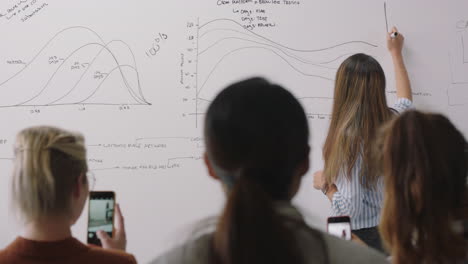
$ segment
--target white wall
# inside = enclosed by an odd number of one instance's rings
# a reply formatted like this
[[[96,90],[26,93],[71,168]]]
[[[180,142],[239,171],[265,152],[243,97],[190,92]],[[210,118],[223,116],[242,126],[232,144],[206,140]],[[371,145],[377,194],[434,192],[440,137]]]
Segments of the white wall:
[[[97,176],[96,189],[114,190],[125,214],[128,231],[129,249],[142,263],[147,261],[178,241],[178,234],[187,234],[187,225],[203,217],[218,213],[223,203],[221,188],[208,178],[200,158],[203,151],[202,127],[204,111],[219,89],[234,81],[259,74],[290,88],[301,101],[309,114],[312,131],[312,171],[322,167],[321,148],[328,125],[335,69],[346,56],[360,51],[375,56],[385,68],[388,80],[389,101],[394,102],[394,84],[391,62],[385,47],[385,31],[384,0],[301,0],[299,5],[271,4],[232,4],[218,5],[219,1],[136,1],[110,0],[90,1],[28,0],[18,6],[23,11],[12,16],[18,9],[13,7],[17,1],[1,1],[0,6],[0,34],[2,41],[0,52],[0,103],[0,159],[1,178],[0,184],[0,248],[6,245],[17,235],[16,221],[10,216],[8,203],[12,150],[15,135],[19,129],[32,125],[50,124],[81,131],[86,135],[91,167]],[[397,25],[406,36],[405,55],[415,94],[416,107],[446,113],[467,135],[468,51],[463,60],[463,49],[468,50],[468,34],[465,26],[468,19],[468,2],[461,0],[442,1],[432,0],[387,0],[388,23]],[[309,214],[312,222],[323,227],[330,205],[321,193],[313,190],[311,174],[304,179],[302,189],[295,202]],[[75,235],[84,240],[86,233],[86,216],[75,226]],[[275,27],[244,30],[242,26],[251,27],[251,23],[272,23]],[[267,22],[258,21],[257,16],[268,18]]]

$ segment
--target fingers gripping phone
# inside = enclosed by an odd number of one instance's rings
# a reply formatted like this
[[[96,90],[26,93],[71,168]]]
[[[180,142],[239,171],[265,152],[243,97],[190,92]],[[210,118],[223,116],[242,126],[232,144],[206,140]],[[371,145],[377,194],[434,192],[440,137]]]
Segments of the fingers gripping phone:
[[[351,228],[350,217],[348,216],[341,216],[337,217],[329,217],[327,223],[327,232],[330,234],[346,240],[351,240]]]
[[[111,237],[112,237],[114,226],[114,219],[115,197],[115,193],[111,191],[106,191],[98,192],[92,191],[94,192],[90,192],[89,205],[88,230],[87,240],[88,244],[93,244],[101,247],[101,241],[97,236],[96,232],[101,230],[107,233]]]

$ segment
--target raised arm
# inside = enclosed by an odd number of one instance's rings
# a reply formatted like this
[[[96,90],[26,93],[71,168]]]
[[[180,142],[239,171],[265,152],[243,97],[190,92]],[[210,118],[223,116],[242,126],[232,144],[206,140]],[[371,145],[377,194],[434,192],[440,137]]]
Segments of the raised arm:
[[[412,101],[413,100],[412,95],[411,85],[402,54],[402,50],[404,42],[404,36],[398,31],[396,27],[393,27],[392,32],[387,34],[387,43],[388,49],[392,57],[395,73],[396,80],[397,98],[406,98]],[[398,33],[396,37],[392,39],[391,35],[395,32]]]

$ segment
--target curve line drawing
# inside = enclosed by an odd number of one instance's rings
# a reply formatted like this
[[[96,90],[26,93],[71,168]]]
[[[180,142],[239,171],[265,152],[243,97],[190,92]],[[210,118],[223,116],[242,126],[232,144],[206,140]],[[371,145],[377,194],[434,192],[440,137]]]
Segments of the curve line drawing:
[[[354,43],[359,43],[367,45],[376,48],[379,46],[365,41],[350,41],[337,44],[329,46],[330,47],[315,49],[297,49],[289,47],[278,42],[274,41],[255,32],[246,29],[238,22],[232,19],[221,18],[219,19],[215,19],[208,22],[207,22],[199,27],[200,30],[209,24],[221,21],[226,21],[231,22],[240,27],[247,32],[248,32],[260,38],[279,46],[286,49],[297,52],[318,52],[327,50]]]
[[[50,43],[63,33],[69,30],[76,29],[83,29],[88,30],[100,39],[103,44],[104,40],[94,31],[86,27],[78,26],[73,26],[75,27],[70,27],[62,30],[56,34],[43,46],[40,50],[25,66],[25,67],[13,75],[9,78],[2,82],[0,82],[0,86],[1,86],[8,82],[20,74],[30,66],[49,45]]]
[[[250,37],[253,37],[261,41],[263,40],[262,38],[251,35],[247,33],[232,29],[226,28],[215,28],[204,33],[199,37],[202,38],[208,34],[217,32],[222,31],[238,33],[239,34]],[[324,62],[317,62],[307,61],[312,63],[313,64],[329,64],[345,56],[348,56],[354,54],[352,53],[348,53],[343,55],[342,55],[332,60]],[[290,52],[284,50],[280,50],[284,53],[289,55],[287,56],[293,56],[297,58],[301,58]],[[269,44],[262,42],[258,42],[250,40],[249,41],[273,47],[275,47],[273,44]],[[199,55],[203,54],[203,53],[208,50],[206,49],[201,52],[199,52]],[[222,41],[218,41],[215,43],[219,43]],[[214,47],[214,45],[213,44],[210,48]],[[226,39],[224,40],[228,39],[230,38],[224,38]],[[277,47],[276,47],[276,48],[281,49]]]
[[[272,48],[277,49],[284,54],[289,57],[297,60],[305,64],[307,64],[323,68],[331,69],[335,69],[336,70],[337,68],[325,66],[323,66],[329,63],[323,62],[313,62],[309,60],[307,60],[293,54],[291,54],[277,47],[272,45],[259,42],[256,41],[243,38],[233,37],[228,37],[219,40],[210,46],[199,53],[199,56],[203,55],[206,52],[213,48],[220,43],[224,41],[231,40],[241,40],[261,45],[264,45]],[[337,59],[332,60],[336,62]]]
[[[108,78],[110,73],[114,73],[118,70],[120,76],[124,87],[128,92],[130,99],[134,100],[137,105],[152,105],[144,97],[135,55],[129,45],[124,40],[115,40],[105,43],[102,37],[96,32],[88,27],[80,26],[73,26],[64,29],[55,34],[52,38],[47,41],[32,58],[32,59],[25,64],[23,68],[15,73],[5,80],[0,82],[0,88],[19,78],[24,74],[26,70],[31,68],[33,63],[37,61],[42,56],[50,57],[50,54],[44,54],[47,49],[63,34],[74,30],[78,30],[91,35],[91,37],[96,38],[99,42],[90,42],[75,49],[63,58],[51,75],[40,89],[28,98],[17,103],[1,106],[4,107],[15,107],[31,105],[38,106],[51,106],[64,105],[61,101],[66,99],[83,81],[85,76],[90,74],[90,69],[92,69],[98,59],[104,54],[110,55],[115,66],[107,74],[103,81],[100,82],[90,96],[83,96],[87,98],[78,100],[67,104],[83,104],[87,100],[91,99],[93,95],[97,92]],[[79,77],[70,90],[65,91],[60,95],[54,95],[55,98],[45,103],[36,104],[31,102],[43,95],[53,81],[57,78],[59,73],[68,62],[80,51],[93,46],[101,47],[95,56],[89,56],[91,62],[85,64],[87,65]],[[112,44],[119,44],[123,45],[125,51],[129,55],[132,65],[127,63],[121,64],[116,53],[110,49]],[[135,86],[132,87],[126,73],[121,69],[130,68],[135,80]],[[101,105],[108,105],[113,103],[104,103]],[[129,101],[128,104],[135,104]]]
[[[240,51],[250,49],[263,49],[271,52],[275,54],[279,57],[285,62],[292,68],[299,73],[305,76],[312,77],[314,77],[322,79],[329,81],[333,81],[333,79],[329,78],[319,75],[313,74],[309,74],[302,71],[293,65],[284,57],[280,54],[274,50],[269,48],[258,46],[252,46],[248,47],[245,47],[239,48],[230,52],[225,55],[218,61],[210,72],[200,88],[197,93],[198,96],[202,90],[213,74],[214,72],[225,59],[231,55]]]
[[[91,98],[91,97],[97,93],[108,77],[112,75],[112,73],[113,73],[117,70],[121,71],[122,68],[126,68],[126,67],[131,69],[136,72],[137,72],[135,68],[133,66],[129,65],[120,65],[109,71],[109,73],[104,78],[98,86],[94,92],[83,100],[78,102],[80,104],[85,102]]]
[[[328,90],[332,88],[338,66],[345,58],[357,53],[364,52],[372,53],[378,46],[368,41],[352,39],[345,39],[341,41],[319,46],[311,46],[307,48],[290,45],[265,35],[259,31],[246,29],[241,23],[229,18],[217,18],[201,24],[199,19],[196,27],[195,53],[195,94],[194,98],[195,104],[194,113],[189,114],[195,116],[195,125],[198,126],[198,116],[203,115],[207,106],[222,85],[228,85],[228,83],[253,74],[268,77],[277,75],[279,70],[285,70],[284,75],[291,75],[290,80],[306,82],[302,87],[296,83],[293,87],[298,87],[298,99],[315,103],[319,102],[328,106],[332,98],[325,96],[330,91],[318,93],[318,89],[307,89],[308,84],[312,87],[322,87]],[[244,62],[250,66],[245,68],[233,64],[234,61]],[[280,82],[287,82],[287,77],[279,76]],[[230,76],[225,76],[223,72],[233,72]]]

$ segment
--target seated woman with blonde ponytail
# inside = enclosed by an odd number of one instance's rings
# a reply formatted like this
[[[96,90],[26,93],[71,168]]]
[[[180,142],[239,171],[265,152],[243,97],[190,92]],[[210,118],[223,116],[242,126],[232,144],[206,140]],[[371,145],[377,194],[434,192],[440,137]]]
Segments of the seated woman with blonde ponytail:
[[[304,110],[292,94],[280,86],[271,84],[263,79],[251,79],[233,85],[222,91],[211,104],[207,112],[205,122],[205,135],[206,149],[205,160],[210,176],[220,182],[226,192],[227,203],[214,231],[200,236],[169,252],[152,262],[156,264],[188,263],[197,264],[246,264],[250,263],[267,264],[279,264],[292,263],[296,264],[353,263],[387,263],[386,258],[373,250],[348,241],[333,237],[307,226],[301,214],[290,202],[299,190],[302,176],[309,170],[309,140],[308,123]]]
[[[24,227],[23,233],[5,249],[0,252],[0,263],[31,264],[61,263],[76,264],[80,263],[119,264],[131,264],[136,263],[134,257],[122,251],[104,249],[86,246],[73,237],[71,233],[71,227],[77,220],[81,214],[89,193],[89,180],[87,176],[88,171],[84,138],[80,135],[56,128],[50,127],[34,127],[23,130],[19,133],[16,140],[12,192],[13,207]],[[119,218],[121,212],[117,212]],[[124,237],[119,238],[124,241]]]

